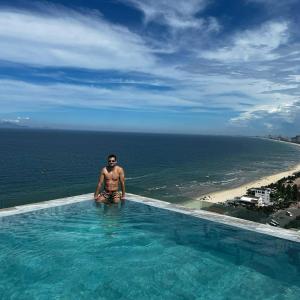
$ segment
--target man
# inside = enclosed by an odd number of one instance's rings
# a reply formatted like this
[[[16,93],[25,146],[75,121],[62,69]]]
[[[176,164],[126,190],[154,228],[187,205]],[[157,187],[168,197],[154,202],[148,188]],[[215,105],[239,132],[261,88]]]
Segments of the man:
[[[119,204],[120,200],[125,200],[125,177],[123,168],[117,165],[117,159],[116,155],[112,154],[107,157],[108,165],[102,169],[99,178],[95,193],[94,194],[94,198],[96,202],[107,203],[111,202]],[[118,190],[119,184],[120,182],[122,194]],[[99,193],[102,187],[104,181],[104,189]]]

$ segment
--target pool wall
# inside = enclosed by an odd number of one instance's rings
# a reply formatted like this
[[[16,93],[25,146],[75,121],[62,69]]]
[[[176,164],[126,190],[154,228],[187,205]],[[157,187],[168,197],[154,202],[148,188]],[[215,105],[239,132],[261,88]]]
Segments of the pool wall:
[[[126,201],[131,201],[139,203],[184,214],[218,223],[224,224],[272,236],[296,242],[300,242],[300,231],[295,231],[278,228],[266,224],[262,224],[246,220],[224,215],[219,214],[202,210],[187,208],[183,206],[159,200],[138,195],[126,193]],[[0,218],[30,212],[47,208],[72,204],[84,201],[88,201],[93,199],[93,193],[80,195],[47,201],[18,206],[2,209],[0,209]]]

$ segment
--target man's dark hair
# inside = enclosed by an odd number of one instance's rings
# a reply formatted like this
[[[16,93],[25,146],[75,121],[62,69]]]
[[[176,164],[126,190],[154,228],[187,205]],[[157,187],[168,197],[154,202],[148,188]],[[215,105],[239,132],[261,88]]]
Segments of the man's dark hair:
[[[107,158],[108,161],[110,158],[114,158],[117,162],[117,156],[115,154],[110,154]]]

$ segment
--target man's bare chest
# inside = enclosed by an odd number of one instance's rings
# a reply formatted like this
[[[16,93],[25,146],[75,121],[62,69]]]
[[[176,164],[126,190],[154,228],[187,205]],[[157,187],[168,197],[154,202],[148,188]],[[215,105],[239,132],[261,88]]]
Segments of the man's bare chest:
[[[106,180],[118,181],[120,176],[119,173],[120,172],[114,171],[107,171],[104,173],[105,179]]]

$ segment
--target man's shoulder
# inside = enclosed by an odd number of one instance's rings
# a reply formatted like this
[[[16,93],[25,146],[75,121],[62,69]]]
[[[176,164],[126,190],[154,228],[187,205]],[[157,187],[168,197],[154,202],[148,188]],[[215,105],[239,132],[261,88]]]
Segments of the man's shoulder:
[[[122,167],[120,166],[116,166],[116,170],[119,174],[124,173],[124,171]]]
[[[106,173],[107,171],[106,165],[105,168],[104,166],[101,170],[101,173]]]
[[[117,166],[117,170],[120,172],[124,171],[122,170],[124,169],[120,166]]]

